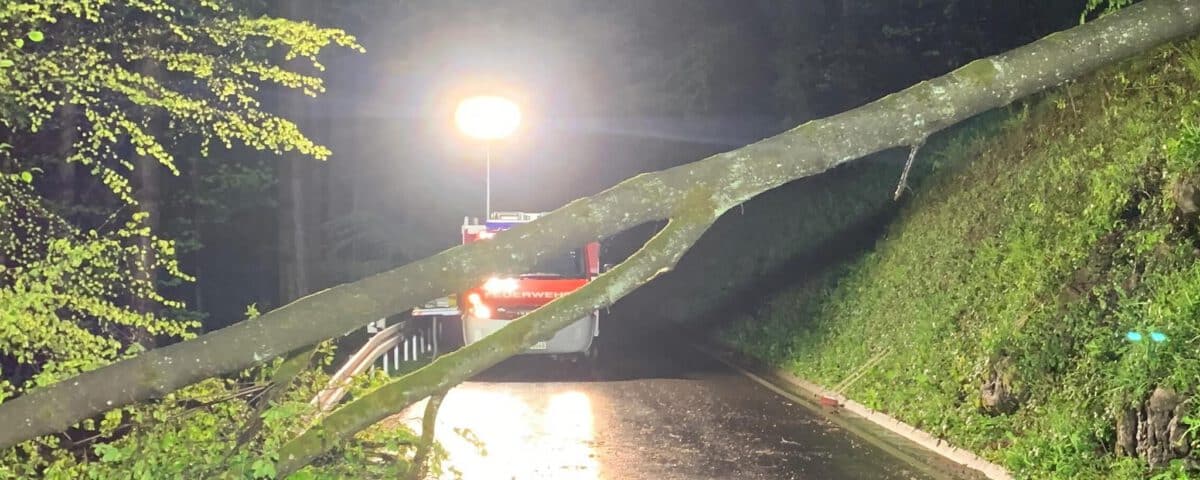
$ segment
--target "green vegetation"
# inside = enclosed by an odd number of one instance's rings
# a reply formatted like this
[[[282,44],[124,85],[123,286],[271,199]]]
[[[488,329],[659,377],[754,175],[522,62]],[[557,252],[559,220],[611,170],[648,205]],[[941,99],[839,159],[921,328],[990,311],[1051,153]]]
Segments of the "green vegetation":
[[[655,245],[681,253],[703,229],[719,195],[711,189],[728,182],[687,181],[690,207],[670,214],[682,222],[652,243],[641,260],[619,267],[581,291],[595,302],[557,303],[492,339],[504,349],[481,343],[440,369],[423,369],[368,400],[333,414],[320,424],[307,399],[328,380],[300,350],[346,331],[336,325],[362,324],[403,309],[436,288],[467,284],[462,272],[533,258],[505,245],[553,245],[536,237],[504,244],[484,254],[449,254],[427,265],[454,265],[406,277],[421,266],[327,293],[325,299],[266,314],[275,320],[214,336],[211,347],[143,350],[194,336],[199,326],[173,287],[193,280],[178,258],[202,245],[200,224],[212,227],[250,205],[237,200],[238,192],[269,204],[262,191],[277,180],[258,152],[324,159],[331,154],[276,110],[300,114],[286,99],[267,105],[287,91],[314,96],[323,90],[321,52],[331,47],[361,51],[356,39],[341,30],[272,16],[270,10],[301,11],[295,0],[217,2],[209,0],[13,0],[0,4],[0,336],[0,409],[10,414],[3,431],[21,439],[49,434],[0,451],[0,478],[246,478],[272,477],[316,462],[296,477],[391,476],[408,472],[414,439],[404,429],[359,430],[428,392],[532,343],[535,330],[553,331],[542,318],[568,321],[625,292],[670,263],[671,255],[655,257]],[[332,177],[301,168],[281,175],[280,190],[280,232],[292,234],[278,272],[289,298],[312,290],[307,271],[309,236],[324,237],[319,220],[335,214],[314,213],[301,185],[319,185]],[[989,356],[985,365],[1029,399],[1039,392],[1020,373],[1042,366],[1023,339],[1039,326],[1040,317],[1007,330],[985,331]],[[1187,383],[1162,353],[1178,345],[1174,341],[1132,354],[1115,375],[1150,368],[1152,376],[1127,395],[1107,395],[1111,410],[1140,400],[1152,386],[1166,385],[1183,392]],[[539,236],[604,232],[605,209],[577,203],[559,217],[591,224],[582,230],[545,226]],[[800,215],[823,222],[800,234],[823,242],[860,221],[833,208]],[[1112,246],[1140,253],[1157,251],[1130,247],[1193,234],[1190,221],[1178,221],[1177,230],[1117,237]],[[888,213],[887,203],[876,197],[844,198],[833,189],[819,192],[825,205]],[[1115,213],[1137,233],[1142,220],[1170,214],[1153,204],[1154,195],[1128,195],[1140,210]],[[686,72],[717,72],[701,61],[737,34],[704,35],[704,46],[685,58]],[[1174,287],[1169,278],[1153,284],[1154,267],[1173,275],[1166,261],[1133,265],[1139,285]],[[1167,161],[1173,193],[1194,190],[1189,169]],[[864,167],[847,169],[844,180],[862,178],[889,185],[889,176]],[[134,356],[146,363],[125,362],[114,374],[68,377]],[[773,264],[768,257],[720,281],[749,279]],[[894,59],[941,56],[923,47],[885,55]],[[1155,178],[1139,169],[1116,170],[1108,179]],[[714,95],[705,79],[683,95],[701,99]],[[734,169],[764,186],[785,178]],[[1135,308],[1097,298],[1097,309],[1119,313]],[[1169,150],[1181,159],[1194,142],[1179,140]],[[827,68],[810,68],[792,78],[826,77]],[[291,351],[293,361],[249,368]],[[330,243],[349,243],[350,256],[358,259],[358,238]],[[1185,302],[1160,315],[1184,317]],[[928,34],[917,31],[883,33],[917,39]],[[641,218],[664,218],[668,214],[642,209]],[[1105,263],[1094,275],[1102,277],[1117,268]],[[235,235],[238,250],[256,243]],[[245,340],[218,349],[219,338]],[[653,189],[630,186],[630,192],[654,194]],[[352,214],[361,197],[345,199]],[[1146,336],[1166,327],[1147,323]],[[807,51],[821,52],[825,46],[812,41]],[[413,289],[391,287],[412,278]],[[628,205],[618,196],[606,205]],[[314,357],[328,363],[328,350]],[[390,252],[371,258],[393,260]]]
[[[171,297],[170,287],[195,280],[181,268],[178,256],[198,247],[196,220],[218,223],[249,203],[235,194],[260,190],[272,182],[256,151],[326,158],[331,153],[302,134],[296,124],[264,107],[268,93],[318,94],[324,90],[318,55],[330,46],[361,50],[354,38],[341,30],[265,15],[261,2],[223,2],[171,0],[17,0],[0,3],[0,401],[136,354],[156,345],[194,337],[200,326],[183,303]],[[278,446],[309,427],[316,414],[308,400],[329,381],[321,369],[306,369],[286,388],[269,383],[280,361],[233,375],[203,381],[155,401],[115,410],[75,425],[72,429],[0,451],[0,478],[274,478]],[[297,474],[299,478],[383,477],[406,473],[416,440],[407,429],[393,427],[368,430],[316,466]],[[352,394],[383,384],[384,376],[363,377]],[[312,361],[326,367],[332,354],[326,346]],[[193,179],[158,181],[158,171]],[[169,207],[189,213],[160,221]],[[157,191],[186,190],[165,200]],[[165,231],[178,233],[180,242],[168,238]]]
[[[764,292],[777,286],[813,276],[833,263],[866,248],[924,181],[937,161],[922,160],[914,163],[901,202],[894,201],[894,193],[909,152],[895,148],[837,168],[817,177],[804,178],[762,194],[723,215],[689,251],[674,270],[654,281],[653,288],[638,289],[615,306],[619,311],[613,320],[636,319],[626,328],[657,327],[662,323],[687,324],[709,320],[719,323],[742,312],[746,306],[758,303]],[[966,121],[952,131],[935,134],[926,142],[925,153],[938,151],[965,139],[991,134],[998,128],[997,120],[1006,114],[996,110]],[[610,242],[610,249],[619,252],[625,237]],[[686,298],[687,302],[663,302],[662,298]],[[630,232],[630,238],[646,232]]]
[[[293,436],[308,428],[316,412],[308,402],[330,379],[319,369],[309,369],[293,381],[292,388],[259,414],[263,426],[255,436],[246,435],[251,420],[257,417],[253,400],[260,397],[277,363],[228,379],[211,379],[171,394],[159,402],[108,412],[102,419],[85,421],[80,430],[27,443],[0,456],[0,478],[95,479],[276,478],[277,449]],[[410,469],[408,462],[419,442],[410,430],[399,425],[381,425],[368,430],[317,465],[295,474],[296,479],[380,478],[402,476]],[[360,395],[387,382],[386,376],[379,374],[358,378],[349,395]],[[318,355],[325,367],[332,353],[327,346]],[[436,472],[444,455],[438,450],[431,462]]]
[[[261,88],[296,89],[313,96],[324,88],[319,77],[281,66],[285,61],[306,60],[310,71],[322,68],[316,57],[322,48],[339,45],[360,50],[353,37],[342,31],[284,19],[255,15],[247,8],[209,2],[21,0],[0,6],[0,143],[0,358],[5,361],[7,383],[0,384],[0,398],[111,362],[156,342],[189,337],[198,324],[177,312],[185,306],[160,294],[159,270],[164,284],[193,280],[178,267],[175,241],[162,237],[157,220],[159,198],[139,199],[133,178],[143,170],[163,169],[179,176],[178,156],[207,156],[212,143],[278,152],[295,150],[322,159],[330,153],[301,134],[295,124],[261,109]],[[76,167],[91,178],[81,186],[54,177],[73,178]]]
[[[1163,49],[1013,108],[994,135],[980,137],[975,129],[952,131],[943,144],[928,146],[917,161],[931,170],[877,244],[865,254],[775,294],[757,311],[727,329],[722,336],[744,351],[827,386],[838,386],[850,397],[999,462],[1022,478],[1185,478],[1200,449],[1200,401],[1184,403],[1179,419],[1193,456],[1151,468],[1143,458],[1117,456],[1117,418],[1144,402],[1160,386],[1191,398],[1200,384],[1200,215],[1200,102],[1194,93],[1200,86],[1200,43],[1195,41]],[[1166,341],[1154,342],[1150,332],[1165,334]]]

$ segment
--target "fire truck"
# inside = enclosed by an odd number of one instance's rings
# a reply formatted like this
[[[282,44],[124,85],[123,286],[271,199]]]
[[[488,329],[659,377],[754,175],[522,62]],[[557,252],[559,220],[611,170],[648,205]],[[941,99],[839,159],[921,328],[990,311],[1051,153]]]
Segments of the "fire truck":
[[[592,242],[562,254],[543,258],[532,268],[523,272],[496,272],[490,277],[481,279],[479,285],[457,295],[440,298],[412,311],[412,316],[433,316],[442,350],[477,342],[525,314],[581,287],[600,274],[599,243]],[[597,350],[593,341],[599,334],[599,312],[592,312],[558,331],[550,340],[538,342],[523,353],[550,355],[589,360],[596,358]],[[479,241],[487,241],[500,232],[537,219],[545,213],[507,212],[494,212],[481,224],[477,219],[465,218],[462,227],[462,244]]]

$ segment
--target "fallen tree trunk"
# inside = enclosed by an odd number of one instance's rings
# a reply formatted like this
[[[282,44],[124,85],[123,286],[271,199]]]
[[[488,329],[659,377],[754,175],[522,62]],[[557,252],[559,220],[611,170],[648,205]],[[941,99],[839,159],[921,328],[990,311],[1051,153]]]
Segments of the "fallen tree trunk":
[[[521,318],[481,341],[471,344],[366,395],[335,411],[316,426],[280,448],[277,471],[284,476],[307,464],[346,438],[421,399],[449,388],[542,340],[546,340],[563,327],[592,312],[599,306],[608,305],[674,266],[687,250],[717,218],[719,212],[701,196],[695,204],[687,204],[686,211],[676,216],[641,249],[624,262],[567,296],[559,298]]]
[[[651,221],[663,220],[688,209],[709,209],[705,213],[714,217],[762,192],[799,178],[815,175],[837,165],[888,148],[918,145],[930,134],[986,110],[996,108],[1130,56],[1200,30],[1200,0],[1148,0],[1117,13],[991,58],[978,60],[944,76],[924,82],[851,111],[805,124],[760,142],[686,165],[633,178],[588,199],[578,200],[537,221],[503,233],[490,241],[457,247],[400,268],[305,297],[272,312],[198,338],[148,352],[23,395],[0,406],[0,448],[65,429],[79,421],[117,407],[157,397],[205,378],[235,372],[346,332],[383,317],[404,311],[429,299],[470,287],[494,271],[525,269],[541,257]],[[493,355],[482,355],[483,350],[500,348],[501,341],[527,341],[548,335],[555,322],[538,322],[536,331],[524,336],[507,335],[470,347],[412,375],[440,385],[453,384],[492,361]],[[697,202],[694,191],[709,197]],[[572,296],[559,303],[570,303],[581,297]],[[452,377],[439,378],[429,371]],[[509,344],[503,350],[518,350]]]

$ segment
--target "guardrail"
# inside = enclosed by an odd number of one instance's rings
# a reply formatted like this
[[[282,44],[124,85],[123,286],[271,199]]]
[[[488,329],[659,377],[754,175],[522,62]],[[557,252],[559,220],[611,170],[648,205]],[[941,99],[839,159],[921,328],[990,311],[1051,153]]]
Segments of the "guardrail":
[[[389,374],[397,370],[403,363],[420,361],[424,358],[433,358],[439,354],[437,342],[440,324],[431,317],[418,317],[405,320],[381,330],[373,336],[333,374],[326,388],[316,395],[311,403],[322,411],[329,411],[343,399],[352,378],[377,366]]]

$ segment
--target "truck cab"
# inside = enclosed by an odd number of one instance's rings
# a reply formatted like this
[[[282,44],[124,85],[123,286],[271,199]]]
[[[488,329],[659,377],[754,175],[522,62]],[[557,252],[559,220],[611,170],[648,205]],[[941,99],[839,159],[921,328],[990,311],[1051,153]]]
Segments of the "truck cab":
[[[465,345],[479,341],[523,315],[579,288],[600,274],[599,243],[592,242],[563,253],[543,258],[533,267],[525,271],[497,272],[481,280],[480,284],[454,297],[436,300],[422,308],[414,310],[413,315],[437,315],[445,334],[453,335],[453,330],[461,330],[461,343]],[[523,354],[595,357],[593,341],[599,334],[599,312],[592,312],[560,330],[550,339],[531,346]],[[544,213],[508,212],[494,212],[483,222],[467,218],[462,227],[462,244],[488,240],[498,233],[538,218]],[[456,337],[441,342],[459,343]]]

